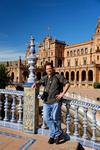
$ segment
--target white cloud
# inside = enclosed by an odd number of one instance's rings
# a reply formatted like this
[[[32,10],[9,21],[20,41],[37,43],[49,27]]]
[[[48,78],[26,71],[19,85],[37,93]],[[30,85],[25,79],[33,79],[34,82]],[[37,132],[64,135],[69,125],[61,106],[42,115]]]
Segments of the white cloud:
[[[25,53],[23,52],[19,52],[15,50],[0,50],[0,61],[7,61],[14,60],[18,60],[18,59],[20,55],[23,60],[25,57]]]

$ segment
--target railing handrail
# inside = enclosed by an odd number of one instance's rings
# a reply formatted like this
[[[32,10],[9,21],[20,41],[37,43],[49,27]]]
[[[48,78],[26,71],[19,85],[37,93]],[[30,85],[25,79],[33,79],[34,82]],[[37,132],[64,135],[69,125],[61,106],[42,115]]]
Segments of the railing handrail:
[[[91,99],[84,97],[79,95],[79,97],[80,98],[75,98],[78,97],[78,95],[73,94],[75,95],[72,94],[74,93],[68,93],[66,94],[65,94],[63,98],[64,98],[63,101],[63,103],[65,103],[73,105],[73,104],[80,107],[84,107],[96,110],[100,110],[100,106],[99,103],[96,102],[91,100]],[[84,102],[83,100],[84,98]]]
[[[24,95],[24,91],[11,90],[7,89],[0,89],[0,94],[10,94],[20,96],[18,95],[23,96]]]
[[[97,125],[99,128],[99,125],[96,120],[96,114],[97,110],[100,110],[100,104],[97,102],[96,102],[93,100],[86,97],[83,97],[79,95],[74,94],[76,93],[70,93],[68,92],[64,95],[63,100],[63,105],[67,108],[65,109],[66,111],[66,128],[67,134],[71,135],[70,129],[71,117],[71,112],[73,113],[74,117],[74,132],[73,134],[75,138],[79,138],[79,140],[83,141],[88,139],[87,128],[88,130],[88,119],[91,119],[88,115],[89,114],[91,113],[92,115],[92,120],[90,128],[92,132],[92,135],[91,140],[95,142],[93,143],[97,146],[98,146],[96,142],[96,135]],[[0,96],[3,94],[5,94],[4,108],[5,116],[4,118],[1,118],[0,123],[0,125],[10,127],[12,128],[13,126],[17,129],[21,129],[22,130],[24,124],[23,123],[22,117],[23,115],[23,102],[22,102],[24,94],[24,91],[20,91],[5,89],[0,89]],[[80,118],[78,117],[80,116],[79,114],[81,111],[80,106],[82,109],[82,111],[84,111],[82,118],[83,129],[83,135],[81,139],[78,129],[78,123]],[[12,96],[11,107],[9,107],[9,94],[10,95]],[[18,100],[18,107],[16,107],[16,95]],[[11,115],[9,118],[9,108],[11,109]],[[16,109],[18,113],[17,118],[18,116],[17,120],[15,116],[16,114]],[[2,107],[2,101],[0,101],[0,110]],[[88,109],[92,109],[92,111],[89,111],[89,113],[88,112]],[[42,128],[42,132],[43,134],[43,130]],[[74,106],[76,107],[73,107]],[[33,107],[32,108],[33,110]]]
[[[78,105],[76,106],[86,107],[97,110],[100,110],[100,106],[99,103],[97,104],[98,103],[91,100],[91,102],[89,98],[85,98],[79,95],[74,94],[72,93],[68,93],[67,91],[67,95],[66,93],[63,100],[64,103],[73,104]],[[11,90],[7,89],[0,89],[0,94],[6,94],[19,95],[24,96],[24,91]],[[81,100],[83,99],[87,100],[85,101]]]

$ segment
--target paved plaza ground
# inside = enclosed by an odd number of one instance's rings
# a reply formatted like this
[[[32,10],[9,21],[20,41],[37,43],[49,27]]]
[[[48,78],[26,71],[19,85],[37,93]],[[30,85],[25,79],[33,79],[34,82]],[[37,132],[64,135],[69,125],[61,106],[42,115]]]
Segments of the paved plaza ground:
[[[84,88],[80,87],[77,87],[73,88],[75,87],[70,87],[69,90],[69,92],[74,93],[79,95],[80,94],[82,96],[90,98],[94,100],[98,99],[96,98],[99,97],[100,99],[100,89],[88,88],[82,87]]]
[[[67,141],[61,144],[57,145],[55,144],[51,144],[53,145],[48,144],[48,137],[45,135],[30,134],[22,132],[23,131],[16,131],[11,129],[0,127],[0,150],[78,150],[77,149],[79,143],[76,141]],[[85,150],[93,150],[95,149],[87,148],[85,146]],[[28,144],[28,148],[26,149],[25,148]]]

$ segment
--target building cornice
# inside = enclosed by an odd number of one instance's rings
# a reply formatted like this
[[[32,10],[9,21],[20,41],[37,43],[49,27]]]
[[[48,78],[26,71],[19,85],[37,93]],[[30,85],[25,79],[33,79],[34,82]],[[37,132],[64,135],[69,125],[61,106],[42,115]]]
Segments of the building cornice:
[[[89,40],[91,41],[88,41],[81,43],[71,45],[65,46],[65,49],[74,48],[75,47],[84,46],[90,44],[94,43],[93,42],[93,40]]]

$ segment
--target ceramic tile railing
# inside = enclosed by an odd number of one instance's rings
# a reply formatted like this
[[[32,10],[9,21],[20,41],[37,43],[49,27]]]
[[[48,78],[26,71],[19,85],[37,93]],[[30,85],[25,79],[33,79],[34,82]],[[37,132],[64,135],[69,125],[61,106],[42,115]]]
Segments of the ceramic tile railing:
[[[22,121],[23,111],[23,92],[21,91],[12,90],[0,89],[0,125],[6,126],[10,126],[14,128],[17,128],[18,125],[19,129],[21,125],[23,120]]]
[[[91,144],[95,145],[93,147],[97,149],[100,145],[96,140],[97,136],[96,137],[97,124],[96,115],[97,111],[100,111],[100,106],[99,102],[96,102],[88,98],[85,98],[79,95],[76,95],[72,93],[66,93],[63,100],[63,105],[66,109],[66,133],[72,137],[76,138],[77,139],[82,142],[85,142],[84,146],[85,145],[91,147]],[[0,89],[0,125],[9,127],[17,129],[22,129],[23,125],[23,100],[24,92],[21,91],[11,90]],[[91,115],[90,115],[92,119],[91,123],[91,127],[92,135],[90,139],[88,139],[88,133],[87,135],[88,127],[88,120],[90,119],[88,115],[88,111],[91,110]],[[81,137],[79,134],[79,127],[78,129],[79,123],[79,114],[81,110],[83,110],[82,115],[83,113],[82,124],[84,126],[80,127],[83,129],[83,134]],[[71,111],[73,108],[74,118],[74,132],[72,136],[71,134],[70,128],[71,124]],[[42,130],[43,131],[44,126],[41,127],[43,127]]]
[[[96,100],[93,100],[89,98],[85,97],[85,98],[79,95],[77,95],[73,93],[66,93],[63,101],[63,105],[65,106],[67,110],[66,117],[66,129],[67,134],[71,135],[70,129],[71,123],[71,111],[73,108],[74,118],[74,132],[72,136],[74,138],[78,140],[85,146],[91,147],[92,148],[99,149],[100,145],[100,143],[97,142],[97,137],[96,133],[98,132],[97,129],[97,121],[98,121],[96,115],[97,112],[100,111],[100,106],[99,102],[96,102]],[[79,134],[79,115],[82,110],[83,118],[82,116],[81,130],[83,130],[83,134],[81,137]],[[88,133],[89,129],[91,132],[92,137],[88,137]],[[99,138],[100,136],[100,125],[98,122],[99,133]],[[91,124],[89,127],[89,122],[91,119]]]
[[[79,95],[77,95],[73,93],[66,93],[63,100],[63,105],[61,106],[65,107],[66,117],[66,133],[71,137],[80,141],[81,141],[82,144],[86,146],[91,147],[98,149],[100,147],[100,143],[97,142],[97,134],[96,136],[97,131],[97,120],[96,115],[97,111],[100,111],[100,106],[99,102],[97,102],[88,98],[85,97],[85,98]],[[81,126],[81,130],[83,130],[83,134],[81,137],[79,134],[79,117],[80,112],[82,112],[82,116],[81,121],[82,121]],[[74,119],[73,118],[74,126],[74,133],[72,134],[70,130],[71,124],[71,115],[73,109]],[[90,128],[92,137],[88,137],[88,133],[89,129],[87,128]],[[89,127],[88,124],[89,120],[91,120],[91,124]],[[45,123],[43,122],[42,128],[44,128],[45,128]],[[100,129],[99,127],[99,135],[100,133]],[[89,114],[88,116],[88,111],[90,111]],[[99,123],[98,125],[100,128],[100,125]],[[45,131],[44,131],[45,134],[47,132]],[[42,129],[42,133],[43,133],[43,129]],[[100,138],[100,135],[99,136]]]
[[[88,118],[87,114],[88,110],[91,110],[92,111],[91,115],[92,119],[91,130],[92,128],[92,136],[91,140],[94,141],[96,141],[96,127],[97,123],[96,118],[96,112],[99,111],[100,111],[100,105],[99,103],[88,98],[81,97],[80,95],[76,95],[71,93],[66,93],[65,97],[63,98],[65,98],[63,102],[64,105],[66,105],[67,109],[66,123],[67,127],[67,131],[68,135],[70,133],[69,129],[70,125],[70,111],[68,111],[72,108],[70,107],[74,107],[74,128],[75,126],[74,131],[74,136],[78,137],[79,136],[78,131],[78,111],[80,107],[83,111],[83,128],[82,126],[83,130],[83,138],[86,139],[88,138],[87,133],[88,123],[88,119],[91,119],[89,118]]]

